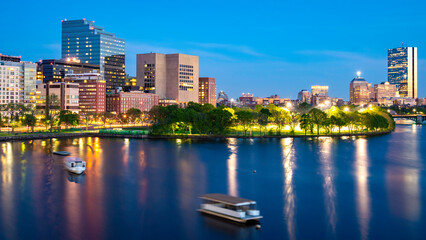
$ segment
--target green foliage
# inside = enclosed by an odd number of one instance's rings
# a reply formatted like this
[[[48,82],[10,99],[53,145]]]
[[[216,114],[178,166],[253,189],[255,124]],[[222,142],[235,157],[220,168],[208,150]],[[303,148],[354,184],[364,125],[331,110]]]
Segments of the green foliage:
[[[79,123],[79,115],[68,110],[61,110],[59,114],[59,124],[60,124],[64,123],[67,127],[72,126],[77,126]]]

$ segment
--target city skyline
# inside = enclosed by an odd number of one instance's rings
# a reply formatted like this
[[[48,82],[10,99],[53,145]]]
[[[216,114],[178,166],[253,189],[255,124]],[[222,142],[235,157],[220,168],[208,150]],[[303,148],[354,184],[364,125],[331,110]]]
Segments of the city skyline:
[[[131,75],[136,75],[136,54],[153,52],[164,53],[180,53],[200,56],[200,77],[210,76],[216,78],[217,90],[224,90],[229,96],[236,97],[243,92],[251,92],[258,96],[268,96],[274,94],[295,99],[300,89],[307,89],[312,85],[330,85],[330,96],[349,98],[347,88],[348,84],[358,70],[374,84],[387,81],[387,49],[399,47],[403,41],[409,46],[418,47],[418,76],[419,80],[418,97],[425,97],[426,87],[422,80],[426,74],[424,41],[426,18],[421,6],[426,4],[416,2],[417,7],[413,10],[408,3],[392,10],[392,1],[388,4],[372,3],[366,8],[362,2],[349,8],[340,4],[328,3],[317,12],[318,3],[313,2],[305,3],[306,9],[296,3],[284,4],[270,1],[267,7],[273,14],[261,13],[264,8],[248,4],[236,15],[240,20],[232,22],[220,18],[228,15],[240,5],[232,3],[227,10],[200,4],[187,7],[195,11],[195,15],[185,17],[174,23],[162,20],[147,34],[142,31],[142,21],[132,16],[141,3],[129,2],[133,7],[115,6],[117,10],[125,9],[126,14],[114,20],[102,13],[109,10],[108,6],[95,6],[91,3],[87,3],[87,9],[78,8],[79,2],[70,5],[58,12],[52,11],[41,16],[35,15],[39,6],[24,7],[27,14],[10,26],[6,25],[0,26],[0,31],[7,33],[0,43],[0,52],[9,55],[21,55],[24,61],[37,61],[41,59],[61,59],[61,19],[90,19],[126,41],[126,72]],[[183,7],[170,3],[168,8],[161,4],[145,3],[143,7],[151,7],[154,12],[162,10],[162,14],[171,14],[168,19],[178,15],[172,11]],[[214,19],[200,18],[200,12],[209,10],[217,12]],[[394,37],[395,25],[405,28],[403,36]],[[395,12],[403,14],[396,23],[391,21]],[[350,13],[363,13],[364,19],[351,17]],[[259,18],[250,16],[255,10],[259,11]],[[179,27],[185,22],[191,22],[190,26],[183,28]],[[258,69],[268,69],[260,77]],[[300,17],[301,13],[307,13],[306,19]],[[329,11],[336,13],[331,16],[326,16]],[[8,13],[0,18],[6,19]],[[333,21],[337,17],[342,21]]]

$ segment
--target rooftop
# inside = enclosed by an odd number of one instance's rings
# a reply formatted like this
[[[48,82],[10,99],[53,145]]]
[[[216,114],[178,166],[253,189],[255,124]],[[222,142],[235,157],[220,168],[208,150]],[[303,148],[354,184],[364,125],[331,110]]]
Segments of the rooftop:
[[[223,194],[217,193],[213,193],[211,194],[207,194],[200,196],[201,199],[213,201],[222,203],[230,205],[239,206],[244,205],[255,204],[256,202],[252,200],[241,198]]]

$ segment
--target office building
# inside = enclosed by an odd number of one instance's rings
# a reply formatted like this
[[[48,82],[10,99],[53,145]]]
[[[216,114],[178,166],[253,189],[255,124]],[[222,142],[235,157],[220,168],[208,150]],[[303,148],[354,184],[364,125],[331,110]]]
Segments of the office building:
[[[36,100],[35,94],[36,92],[36,74],[37,68],[35,63],[27,62],[18,62],[13,59],[16,57],[9,57],[5,55],[2,55],[2,59],[14,60],[12,61],[6,61],[0,60],[0,104],[17,103],[21,103],[29,105],[35,108]]]
[[[54,95],[58,96],[60,110],[68,110],[77,113],[79,112],[79,83],[70,83],[60,82],[52,83],[48,83],[41,83],[36,85],[37,92],[36,90],[37,109],[46,109],[46,97],[47,95],[51,96]]]
[[[79,83],[79,105],[80,111],[87,112],[91,112],[97,114],[101,113],[106,111],[106,83],[101,74],[97,73],[90,73],[76,74],[70,73],[65,76],[64,82],[75,83]]]
[[[372,100],[370,99],[374,99],[374,89],[372,88],[372,84],[367,82],[365,79],[360,76],[360,73],[358,73],[358,76],[351,81],[350,84],[350,102],[355,105],[363,105],[367,104]]]
[[[388,82],[397,86],[398,91],[400,96],[403,97],[417,98],[417,47],[401,47],[399,48],[388,49]]]
[[[375,101],[379,103],[380,104],[384,104],[383,99],[386,98],[398,97],[398,93],[397,86],[388,82],[384,82],[384,83],[374,85],[374,91]]]
[[[145,92],[158,94],[160,99],[165,100],[173,100],[180,104],[185,104],[189,102],[199,102],[199,60],[198,56],[194,56],[182,54],[169,54],[149,53],[147,54],[137,54],[137,85],[143,87]]]
[[[100,68],[99,65],[91,64],[87,63],[83,63],[79,60],[75,58],[69,58],[65,59],[55,60],[56,59],[42,60],[39,64],[41,72],[43,76],[43,83],[52,82],[62,82],[66,74],[71,73],[77,74],[86,73],[99,72]]]
[[[93,21],[84,19],[80,20],[62,20],[62,59],[75,58],[84,63],[94,64],[99,66],[101,75],[106,82],[109,90],[110,89],[116,86],[125,86],[125,41],[115,37],[115,34],[105,31],[103,27],[96,26]]]
[[[300,103],[306,102],[305,103],[311,104],[311,100],[312,96],[310,92],[306,90],[301,90],[298,94],[298,99]],[[327,95],[328,93],[328,87],[327,89]]]
[[[21,62],[21,56],[14,56],[4,55],[0,53],[0,61],[15,62],[19,62],[17,63]]]
[[[215,78],[205,77],[200,77],[199,80],[199,103],[202,104],[207,104],[205,103],[211,104],[216,107],[216,89]]]
[[[330,99],[328,93],[329,86],[325,86],[315,85],[311,87],[311,104],[314,106],[322,105],[323,106],[329,106],[330,104]]]
[[[158,95],[150,93],[145,93],[141,91],[124,92],[122,91],[117,93],[107,94],[106,99],[106,110],[109,112],[113,112],[118,114],[122,113],[126,113],[128,109],[134,108],[138,109],[144,112],[150,111],[152,107],[159,104],[159,100]]]

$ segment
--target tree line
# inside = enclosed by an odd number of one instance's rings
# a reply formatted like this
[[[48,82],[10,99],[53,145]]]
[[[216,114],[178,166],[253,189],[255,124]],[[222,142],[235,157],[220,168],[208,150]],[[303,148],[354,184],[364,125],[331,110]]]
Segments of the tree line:
[[[294,134],[298,133],[307,134],[328,134],[341,133],[342,129],[350,133],[365,131],[373,132],[378,131],[386,131],[394,129],[394,122],[391,116],[382,108],[375,106],[367,108],[357,108],[354,106],[333,107],[324,111],[313,107],[306,103],[296,106],[294,110],[289,109],[270,104],[265,107],[258,105],[253,109],[248,108],[228,107],[223,106],[215,107],[209,104],[202,105],[197,103],[190,102],[186,108],[181,108],[176,105],[166,106],[154,106],[148,114],[150,119],[153,123],[152,134],[160,135],[165,134],[213,134],[217,135],[226,134],[233,132],[241,132],[245,135],[251,135],[256,128],[260,134],[267,135],[280,135],[284,132],[286,134]]]

